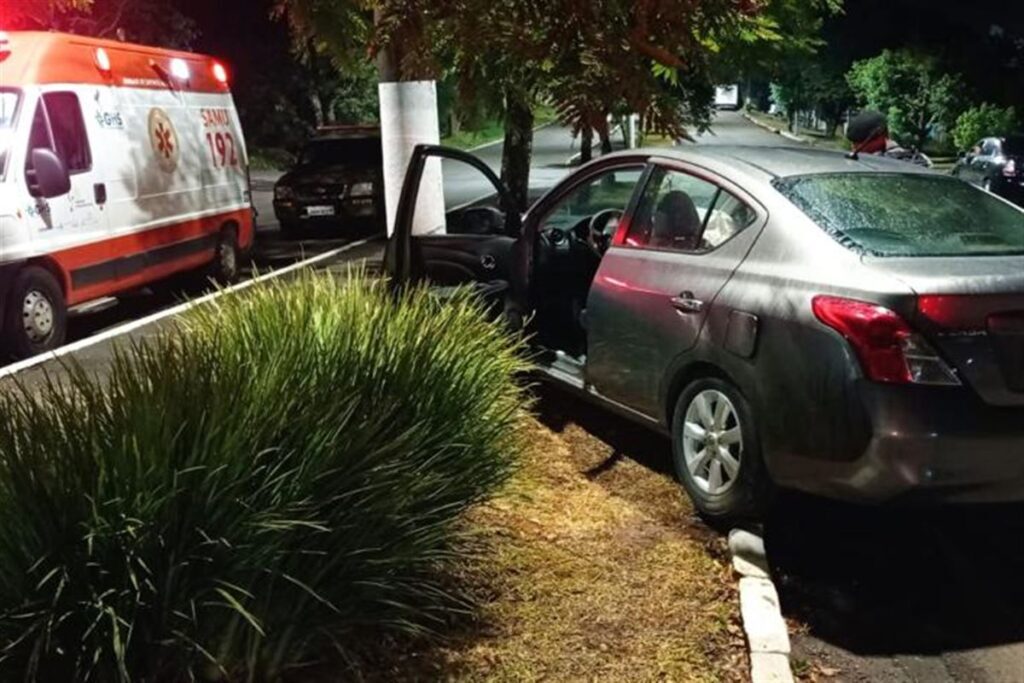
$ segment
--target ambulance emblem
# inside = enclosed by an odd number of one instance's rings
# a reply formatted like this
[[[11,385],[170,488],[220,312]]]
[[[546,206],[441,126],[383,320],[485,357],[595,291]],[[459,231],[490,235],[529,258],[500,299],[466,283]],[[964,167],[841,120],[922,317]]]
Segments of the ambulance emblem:
[[[174,127],[167,113],[159,108],[152,108],[149,115],[149,137],[153,152],[159,166],[164,172],[173,173],[177,168],[180,157],[180,147],[178,137]]]

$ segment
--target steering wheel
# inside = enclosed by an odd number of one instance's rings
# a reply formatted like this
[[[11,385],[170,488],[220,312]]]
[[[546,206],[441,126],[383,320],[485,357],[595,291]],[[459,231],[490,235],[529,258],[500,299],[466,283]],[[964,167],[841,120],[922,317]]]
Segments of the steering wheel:
[[[617,227],[618,221],[625,213],[618,209],[607,209],[599,212],[590,219],[587,234],[587,242],[599,256],[603,256],[610,246],[615,230],[609,232],[608,228],[614,221]]]

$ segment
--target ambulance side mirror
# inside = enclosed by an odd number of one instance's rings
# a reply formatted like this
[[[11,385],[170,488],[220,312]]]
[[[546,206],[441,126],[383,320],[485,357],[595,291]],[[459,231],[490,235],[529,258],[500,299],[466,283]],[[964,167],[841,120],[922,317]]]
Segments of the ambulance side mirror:
[[[31,151],[31,168],[34,175],[34,182],[30,181],[30,185],[37,195],[46,198],[52,198],[64,195],[70,192],[71,186],[70,175],[63,161],[52,150],[45,148],[38,148]]]

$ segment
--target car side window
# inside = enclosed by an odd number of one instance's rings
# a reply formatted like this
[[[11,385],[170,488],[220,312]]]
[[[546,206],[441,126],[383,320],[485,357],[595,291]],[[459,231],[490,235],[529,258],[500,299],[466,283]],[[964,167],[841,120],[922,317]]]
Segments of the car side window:
[[[585,181],[571,190],[557,202],[555,206],[545,216],[541,225],[542,231],[554,228],[569,230],[584,220],[606,210],[616,210],[625,212],[644,170],[643,166],[630,166],[607,170]]]
[[[716,249],[756,220],[756,212],[742,201],[710,182],[687,173],[659,168],[652,173],[625,240],[626,246],[700,253]]]
[[[757,215],[754,209],[730,193],[721,189],[718,197],[707,220],[703,238],[703,247],[709,250],[716,249],[756,221]]]
[[[998,152],[996,141],[989,139],[985,140],[982,146],[982,156],[995,156]]]
[[[47,148],[55,151],[65,164],[70,174],[88,171],[92,166],[91,153],[83,116],[77,95],[69,92],[54,92],[44,94],[34,117],[30,141],[30,149]]]

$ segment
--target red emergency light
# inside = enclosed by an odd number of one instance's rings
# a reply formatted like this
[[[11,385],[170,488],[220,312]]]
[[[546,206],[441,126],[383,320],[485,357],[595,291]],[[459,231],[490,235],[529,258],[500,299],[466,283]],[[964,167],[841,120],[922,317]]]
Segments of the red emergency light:
[[[227,84],[228,80],[228,74],[226,69],[220,62],[214,62],[212,66],[212,72],[216,81],[222,84]]]

